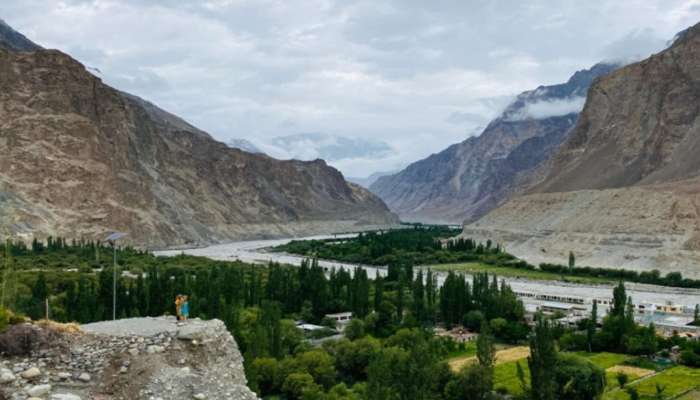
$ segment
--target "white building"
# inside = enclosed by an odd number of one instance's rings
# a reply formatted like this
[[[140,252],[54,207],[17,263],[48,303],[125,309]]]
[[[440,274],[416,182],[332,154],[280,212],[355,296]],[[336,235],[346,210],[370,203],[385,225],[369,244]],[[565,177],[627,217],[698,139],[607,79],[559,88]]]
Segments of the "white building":
[[[336,325],[337,329],[342,331],[345,327],[351,320],[353,315],[352,312],[342,312],[340,313],[326,314],[325,317],[334,321]]]

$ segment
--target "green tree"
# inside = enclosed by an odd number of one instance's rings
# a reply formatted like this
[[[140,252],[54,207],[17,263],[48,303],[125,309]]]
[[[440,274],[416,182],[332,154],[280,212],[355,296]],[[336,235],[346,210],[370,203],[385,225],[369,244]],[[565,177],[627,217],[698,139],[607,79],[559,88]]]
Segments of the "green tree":
[[[260,321],[260,323],[265,333],[265,335],[269,344],[269,354],[278,359],[282,358],[283,354],[282,341],[281,312],[278,302],[264,301]]]
[[[466,399],[473,400],[485,400],[489,398],[491,392],[490,379],[486,370],[482,367],[478,365],[471,365],[466,367],[455,376],[445,387],[445,400],[462,400]]]
[[[471,310],[464,315],[463,322],[464,326],[469,329],[473,331],[479,330],[484,321],[484,316],[482,312],[478,310]]]
[[[528,398],[530,394],[530,388],[527,382],[525,372],[522,366],[519,361],[517,362],[516,363],[516,374],[522,391]]]
[[[272,358],[257,358],[252,363],[252,368],[255,372],[254,375],[256,380],[255,385],[258,389],[258,393],[262,396],[266,396],[277,393],[281,390],[278,386],[278,363],[276,359]]]
[[[424,278],[422,270],[419,271],[413,284],[412,292],[413,296],[413,314],[417,321],[424,322],[426,318],[425,311],[425,297],[424,282]]]
[[[426,341],[420,339],[408,350],[397,347],[382,348],[372,360],[368,368],[368,374],[367,391],[369,400],[428,400],[433,398],[432,388],[435,383],[432,378],[435,370],[435,355]]]
[[[476,355],[479,365],[487,369],[492,373],[495,363],[496,353],[494,343],[494,339],[490,332],[489,326],[484,322],[476,342]]]
[[[569,269],[572,270],[575,268],[575,257],[574,253],[570,251],[569,255],[568,264]]]
[[[384,292],[384,280],[381,276],[377,276],[375,280],[374,302],[373,306],[375,311],[379,310],[381,305],[384,300],[383,296]]]
[[[662,385],[657,382],[656,384],[655,382],[655,390],[654,399],[658,400],[662,400],[665,398],[664,393],[667,387]]]
[[[303,372],[289,374],[282,385],[282,392],[291,400],[302,400],[313,396],[321,391],[320,387],[315,383],[313,378],[309,373]]]
[[[302,370],[308,372],[313,378],[315,382],[328,389],[334,385],[336,380],[336,374],[335,363],[332,357],[326,352],[322,350],[312,350],[301,354],[296,357],[298,364]]]
[[[4,260],[2,273],[1,277],[2,281],[0,285],[0,307],[6,307],[6,300],[9,300],[8,292],[10,292],[10,285],[9,281],[11,276],[12,261],[11,246],[11,241],[7,239],[4,246]]]
[[[342,340],[336,343],[332,350],[334,355],[336,368],[344,381],[353,382],[367,381],[367,369],[371,361],[381,349],[381,344],[377,339],[370,337],[366,337],[355,341]]]
[[[640,398],[639,394],[637,389],[633,387],[628,387],[626,390],[626,391],[629,396],[630,400],[639,400]]]
[[[598,307],[597,300],[594,299],[593,302],[591,316],[588,322],[586,332],[587,333],[586,338],[588,351],[591,352],[593,351],[593,342],[597,326],[597,321]]]
[[[365,331],[365,324],[363,320],[358,318],[353,318],[347,325],[344,331],[346,337],[351,340],[356,340],[361,338],[365,336],[366,332]]]
[[[325,400],[360,400],[363,398],[358,394],[353,391],[354,390],[349,389],[345,383],[340,383],[331,388],[331,390],[326,394]]]
[[[629,378],[630,377],[626,374],[622,372],[620,372],[616,375],[616,379],[621,390],[622,389],[623,389],[628,382]]]
[[[551,367],[556,364],[558,352],[549,320],[545,319],[542,315],[538,315],[536,325],[533,332],[530,337],[530,350],[531,354],[528,358],[528,364],[531,376],[531,382],[530,387],[533,400],[553,400],[557,399],[556,394],[555,370]]]
[[[595,365],[589,360],[582,357],[571,354],[562,353],[557,356],[557,361],[553,369],[556,385],[556,394],[555,398],[559,399],[580,400],[592,400],[599,399],[606,387],[606,379],[605,370]]]
[[[48,298],[49,293],[45,275],[42,270],[38,275],[38,276],[32,288],[32,311],[30,315],[32,319],[37,320],[43,318],[45,315],[45,303]]]

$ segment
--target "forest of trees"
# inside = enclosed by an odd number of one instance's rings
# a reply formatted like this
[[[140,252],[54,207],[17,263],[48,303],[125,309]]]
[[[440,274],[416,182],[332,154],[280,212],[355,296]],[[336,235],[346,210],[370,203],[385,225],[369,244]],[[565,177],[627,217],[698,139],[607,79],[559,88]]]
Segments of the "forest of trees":
[[[404,263],[415,265],[430,265],[475,262],[495,266],[544,271],[564,277],[569,276],[601,278],[613,281],[623,281],[687,288],[700,288],[700,280],[684,278],[680,272],[669,272],[663,276],[659,270],[639,271],[616,268],[599,268],[577,265],[575,254],[570,251],[568,265],[542,263],[537,266],[528,263],[506,252],[501,246],[490,241],[481,244],[469,238],[460,238],[456,240],[446,240],[457,236],[461,231],[438,226],[425,226],[417,225],[412,228],[363,233],[356,237],[337,239],[313,240],[300,240],[276,247],[274,250],[311,257],[361,264],[386,266],[390,267]]]
[[[276,247],[275,251],[282,251],[322,259],[331,259],[351,263],[370,265],[390,265],[401,264],[422,265],[464,262],[504,263],[516,259],[511,255],[502,252],[501,248],[489,241],[483,244],[467,239],[446,242],[444,246],[440,239],[450,238],[459,234],[460,230],[433,226],[416,226],[411,228],[361,233],[356,237],[351,238],[295,241]]]

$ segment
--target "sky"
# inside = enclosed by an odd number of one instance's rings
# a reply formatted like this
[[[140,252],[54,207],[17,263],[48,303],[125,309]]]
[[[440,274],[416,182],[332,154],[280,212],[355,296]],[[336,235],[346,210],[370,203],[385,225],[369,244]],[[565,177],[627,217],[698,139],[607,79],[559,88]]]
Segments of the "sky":
[[[78,59],[111,85],[144,98],[185,119],[220,140],[246,139],[264,148],[278,137],[294,135],[308,138],[308,134],[354,139],[355,143],[386,144],[391,151],[363,155],[353,152],[347,157],[328,161],[348,176],[363,177],[377,171],[392,171],[477,134],[520,92],[565,81],[575,72],[598,62],[641,59],[664,48],[675,33],[700,21],[700,0],[550,0],[508,1],[442,0],[308,0],[304,1],[234,0],[173,1],[169,0],[3,0],[0,4],[0,18],[42,46],[60,49]],[[312,143],[305,145],[305,159],[321,155]],[[297,155],[276,146],[274,156],[283,158]]]

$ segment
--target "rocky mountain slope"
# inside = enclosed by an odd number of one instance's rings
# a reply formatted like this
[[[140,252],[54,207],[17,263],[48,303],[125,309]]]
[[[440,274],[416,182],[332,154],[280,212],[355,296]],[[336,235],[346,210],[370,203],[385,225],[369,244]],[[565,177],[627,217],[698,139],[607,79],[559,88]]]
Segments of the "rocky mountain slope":
[[[131,242],[151,246],[188,245],[234,239],[315,233],[353,229],[361,225],[383,225],[397,221],[383,202],[365,189],[345,181],[342,174],[321,160],[309,162],[276,160],[266,156],[232,149],[181,119],[139,98],[111,88],[69,56],[55,50],[16,51],[3,40],[0,44],[0,197],[0,232],[26,236],[58,235],[71,238],[79,237],[98,238],[110,230],[128,231]]]
[[[25,36],[11,28],[4,20],[0,19],[0,48],[3,48],[14,51],[32,51],[39,50],[42,48],[25,37]]]
[[[412,164],[397,174],[378,179],[370,188],[404,219],[414,221],[459,223],[476,219],[502,203],[514,193],[527,186],[537,172],[536,168],[558,148],[576,121],[578,112],[583,104],[588,88],[593,80],[610,72],[616,66],[600,63],[587,70],[578,71],[564,84],[545,86],[520,94],[512,104],[477,137],[472,137],[439,153]]]
[[[245,139],[232,139],[226,142],[229,147],[234,148],[251,153],[257,153],[264,154],[264,152],[262,151],[251,142]]]
[[[585,107],[569,138],[543,169],[543,180],[529,190],[527,195],[514,199],[475,223],[465,227],[465,235],[492,238],[504,242],[510,250],[521,256],[550,261],[563,261],[570,250],[577,252],[579,262],[603,266],[620,266],[644,269],[682,270],[690,275],[700,276],[700,168],[700,25],[696,25],[678,37],[670,48],[643,61],[617,70],[602,78],[591,86]]]
[[[243,367],[243,359],[233,338],[220,320],[202,321],[197,319],[178,325],[174,317],[136,318],[83,325],[80,329],[57,325],[20,325],[10,328],[18,335],[33,339],[30,355],[3,356],[0,362],[0,398],[14,399],[37,398],[56,400],[107,399],[161,399],[165,400],[208,399],[256,400],[257,396],[247,388]]]

